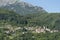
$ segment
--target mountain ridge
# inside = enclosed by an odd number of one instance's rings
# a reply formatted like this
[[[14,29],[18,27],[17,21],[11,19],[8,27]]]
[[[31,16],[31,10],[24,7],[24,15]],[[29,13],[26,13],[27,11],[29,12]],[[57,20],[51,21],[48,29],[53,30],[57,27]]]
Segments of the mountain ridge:
[[[16,3],[5,5],[7,6],[3,6],[0,8],[2,8],[15,11],[16,13],[20,13],[24,15],[25,14],[29,14],[41,12],[41,13],[45,13],[46,12],[42,7],[34,6],[31,4],[29,4],[25,2],[14,2]]]

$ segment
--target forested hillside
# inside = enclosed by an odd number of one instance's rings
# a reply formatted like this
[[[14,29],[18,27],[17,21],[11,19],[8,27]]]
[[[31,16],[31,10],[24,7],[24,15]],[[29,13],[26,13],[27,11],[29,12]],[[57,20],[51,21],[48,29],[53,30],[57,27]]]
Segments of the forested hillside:
[[[22,25],[23,23],[23,25],[27,23],[27,22],[22,15],[16,13],[12,11],[9,11],[5,9],[0,9],[0,22],[3,23],[8,23],[8,24],[20,26],[20,23]]]
[[[36,25],[43,26],[44,25],[51,29],[56,29],[60,30],[59,28],[60,28],[59,26],[60,22],[60,13],[35,13],[37,14],[32,14],[28,16],[27,14],[27,17],[31,19],[29,19],[30,21],[30,23],[34,24],[32,25]]]
[[[23,25],[28,26],[26,25],[30,26],[34,26],[32,27],[37,26],[43,26],[43,25],[51,29],[56,29],[60,30],[59,27],[60,29],[59,25],[60,27],[59,23],[60,25],[60,13],[36,13],[34,14],[35,13],[31,14],[24,15],[24,16],[16,13],[12,11],[10,11],[3,9],[5,10],[1,9],[0,10],[0,16],[1,14],[0,18],[0,22],[2,22],[2,20],[5,24],[6,22],[10,24],[19,26]]]
[[[31,27],[35,28],[36,26],[41,27],[45,26],[46,27],[52,30],[54,29],[55,30],[60,30],[60,17],[60,13],[40,13],[42,12],[38,13],[40,12],[33,14],[35,13],[31,14],[21,15],[17,13],[14,12],[14,11],[3,9],[0,8],[0,40],[60,40],[60,31],[59,32],[51,33],[47,31],[45,32],[47,33],[32,33],[32,29],[31,31],[24,28],[27,27],[25,28],[29,27],[33,28]],[[20,28],[21,28],[21,29],[20,30]],[[33,31],[34,31],[34,30],[33,29]]]

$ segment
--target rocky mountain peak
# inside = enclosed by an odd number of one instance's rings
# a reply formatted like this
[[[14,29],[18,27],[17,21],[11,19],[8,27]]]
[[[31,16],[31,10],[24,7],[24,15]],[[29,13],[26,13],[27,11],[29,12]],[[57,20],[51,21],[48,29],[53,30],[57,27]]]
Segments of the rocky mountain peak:
[[[31,4],[24,2],[19,2],[17,1],[13,3],[9,3],[6,5],[1,7],[9,10],[12,10],[16,12],[16,13],[27,14],[37,13],[41,12],[39,13],[43,12],[47,12],[41,7],[35,6]]]

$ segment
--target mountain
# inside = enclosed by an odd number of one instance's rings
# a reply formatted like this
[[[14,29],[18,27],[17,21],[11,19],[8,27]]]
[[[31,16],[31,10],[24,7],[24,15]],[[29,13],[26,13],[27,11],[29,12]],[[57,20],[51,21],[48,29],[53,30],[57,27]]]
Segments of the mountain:
[[[0,6],[4,6],[8,4],[11,4],[17,1],[18,0],[0,0]]]
[[[50,29],[59,29],[60,30],[60,27],[59,27],[60,25],[59,24],[60,24],[60,13],[48,13],[42,7],[34,6],[25,2],[16,2],[12,4],[8,4],[6,6],[3,6],[1,7],[2,9],[10,10],[8,11],[10,13],[9,11],[13,11],[16,12],[16,15],[20,15],[21,16],[22,15],[23,17],[16,17],[16,16],[14,16],[15,14],[13,14],[13,12],[12,12],[12,14],[11,14],[12,16],[10,16],[11,18],[9,19],[10,21],[9,22],[12,22],[11,24],[14,24],[14,23],[20,26],[21,23],[23,25],[24,24],[26,26],[28,25],[28,26],[33,26],[33,27],[35,26],[38,25],[38,26],[42,26],[45,25],[45,26],[48,26],[48,28],[50,28]],[[6,13],[2,10],[2,12]],[[1,17],[4,16],[5,17],[3,14]],[[5,20],[5,18],[3,18]],[[17,19],[17,18],[19,18]],[[12,21],[12,20],[14,20]],[[13,22],[15,22],[13,23]],[[8,19],[7,19],[8,20]]]
[[[46,12],[42,7],[34,6],[31,4],[24,2],[19,2],[15,1],[17,2],[10,4],[8,3],[7,5],[0,7],[2,8],[15,11],[16,13],[23,14],[23,15],[26,14],[39,13],[45,13]]]
[[[0,6],[0,40],[60,40],[60,13],[49,13],[45,11],[42,7],[34,6],[30,4],[24,2],[20,2],[10,3],[4,4],[4,2],[2,2],[3,4],[4,5]],[[0,2],[1,4],[1,0]],[[12,1],[13,0],[11,0],[11,1]],[[9,1],[7,1],[7,2],[8,2]],[[6,0],[5,0],[5,1],[6,1]]]
[[[15,2],[16,3],[10,4],[5,5],[0,8],[0,40],[60,40],[60,13],[47,13],[44,9],[40,7],[34,6],[30,4],[23,2],[21,3],[20,1],[19,3]],[[43,27],[46,27],[46,30],[43,29]],[[39,32],[41,33],[36,33]],[[52,32],[54,33],[49,33]],[[43,32],[44,30],[44,34]],[[15,12],[14,13],[14,11],[15,11]],[[26,14],[26,15],[25,16],[25,14]],[[32,29],[33,29],[33,30],[32,31]],[[48,30],[48,31],[47,32],[47,30]],[[58,31],[58,32],[57,33],[57,31]]]

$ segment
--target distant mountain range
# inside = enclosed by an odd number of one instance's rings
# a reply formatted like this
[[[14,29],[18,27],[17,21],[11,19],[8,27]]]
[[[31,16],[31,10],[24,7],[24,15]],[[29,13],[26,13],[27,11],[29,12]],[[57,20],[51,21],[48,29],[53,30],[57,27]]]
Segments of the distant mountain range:
[[[46,12],[42,7],[34,6],[31,4],[24,2],[19,2],[15,1],[17,2],[10,4],[9,3],[6,5],[1,6],[1,8],[2,8],[15,11],[16,13],[23,14],[23,15],[26,14],[39,13],[45,13]]]

